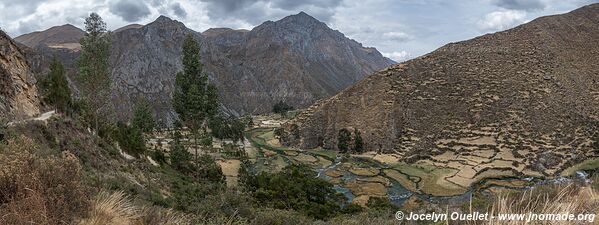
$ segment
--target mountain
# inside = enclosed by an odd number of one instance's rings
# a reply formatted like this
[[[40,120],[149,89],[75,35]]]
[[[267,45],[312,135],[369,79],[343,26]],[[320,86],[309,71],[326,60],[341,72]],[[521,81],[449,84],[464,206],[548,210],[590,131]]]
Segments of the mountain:
[[[45,75],[48,71],[48,66],[51,59],[55,56],[59,58],[64,65],[68,76],[72,81],[76,73],[75,63],[81,49],[79,41],[84,35],[84,31],[70,24],[52,27],[43,31],[39,31],[21,35],[15,38],[14,40],[30,48],[30,53],[28,59],[33,62],[32,65],[35,73],[38,77]],[[73,86],[76,92],[77,88]]]
[[[506,31],[481,36],[470,40],[448,44],[426,55],[375,73],[331,98],[316,103],[287,124],[281,141],[287,145],[308,149],[320,146],[331,149],[337,148],[337,136],[340,129],[360,130],[366,149],[399,155],[399,161],[428,163],[432,165],[453,167],[458,173],[446,179],[457,184],[460,179],[475,182],[474,177],[488,175],[489,168],[500,168],[499,174],[554,175],[566,167],[599,154],[591,145],[599,140],[599,69],[599,4],[593,4],[565,14],[538,18],[528,23]]]
[[[66,44],[70,45],[75,49],[74,43],[79,43],[80,38],[82,38],[85,33],[84,31],[70,24],[65,25],[52,27],[46,30],[34,32],[16,37],[15,40],[21,43],[30,47],[34,48],[40,45],[52,46],[56,48],[59,48],[61,44]]]
[[[6,34],[0,30],[0,113],[1,117],[15,117],[32,116],[39,113],[39,102],[37,90],[35,85],[36,81],[30,68],[24,51]]]
[[[306,107],[312,104],[315,100],[331,96],[361,79],[366,75],[395,63],[381,55],[376,49],[364,47],[359,43],[328,27],[323,23],[302,12],[274,22],[268,21],[249,31],[224,28],[209,29],[203,33],[196,32],[188,28],[182,23],[163,16],[151,23],[141,27],[134,25],[119,29],[113,33],[112,39],[113,43],[112,54],[113,102],[122,120],[131,117],[133,105],[141,98],[148,98],[159,119],[168,124],[176,117],[170,105],[170,100],[176,73],[182,70],[181,57],[181,45],[184,37],[191,32],[202,44],[202,59],[207,75],[219,87],[221,103],[228,114],[239,115],[269,112],[273,104],[282,100],[297,108]],[[20,39],[29,46],[38,46],[38,43],[27,42],[29,34]],[[76,56],[76,51],[66,61]]]
[[[112,32],[118,32],[129,29],[137,29],[143,27],[143,25],[137,24],[129,24],[131,25],[127,25],[123,27],[117,29]]]

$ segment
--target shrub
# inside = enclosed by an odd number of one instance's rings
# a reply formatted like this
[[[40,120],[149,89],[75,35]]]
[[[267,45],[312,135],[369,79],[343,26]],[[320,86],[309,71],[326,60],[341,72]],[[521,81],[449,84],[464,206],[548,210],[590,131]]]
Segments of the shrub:
[[[72,153],[65,151],[59,156],[50,155],[44,156],[36,154],[39,148],[31,139],[18,138],[14,140],[9,140],[7,146],[0,146],[0,216],[0,224],[69,224],[84,215],[87,209],[88,201],[86,194],[86,189],[81,180],[81,168],[78,160]]]
[[[124,193],[120,192],[113,193],[101,192],[92,203],[91,210],[88,217],[79,222],[80,225],[102,225],[106,224],[121,225],[135,224],[140,225],[167,225],[192,224],[190,216],[156,207],[142,207],[134,205],[132,202]]]
[[[299,225],[310,224],[314,224],[313,219],[294,211],[283,210],[277,209],[262,209],[255,212],[255,218],[251,222],[251,224],[260,225],[283,225],[290,224]]]
[[[192,171],[193,167],[190,161],[192,157],[191,153],[187,151],[181,142],[182,135],[179,130],[176,130],[173,136],[173,140],[170,146],[170,162],[172,167],[177,170],[184,173],[188,173]]]
[[[143,136],[142,131],[135,127],[126,125],[127,124],[119,123],[118,122],[116,131],[114,137],[118,141],[119,145],[125,152],[139,156],[139,155],[144,153],[146,149],[145,142]]]
[[[3,143],[5,138],[6,138],[7,134],[7,122],[4,118],[0,118],[0,144]]]
[[[137,104],[135,108],[133,117],[132,126],[144,133],[148,133],[152,131],[156,126],[156,123],[153,117],[153,114],[151,110],[151,107],[147,100],[144,98]]]
[[[320,219],[329,218],[337,213],[341,208],[338,202],[338,198],[332,184],[316,177],[316,173],[310,168],[304,165],[289,165],[280,172],[275,174],[270,174],[263,172],[255,176],[252,176],[243,181],[245,190],[249,191],[259,204],[266,206],[281,209],[292,209],[313,217]]]
[[[196,171],[194,173],[196,179],[203,181],[220,183],[224,184],[225,180],[225,177],[219,164],[218,165],[210,155],[204,154],[199,157],[196,167]]]
[[[289,105],[281,100],[280,101],[273,105],[272,113],[282,114],[283,115],[289,111],[293,110],[293,107]]]
[[[233,118],[229,119],[224,119],[220,117],[215,117],[209,121],[209,126],[211,130],[212,135],[217,138],[222,139],[230,139],[236,142],[242,140],[243,140],[243,131],[245,130],[246,124],[242,119],[237,119]]]

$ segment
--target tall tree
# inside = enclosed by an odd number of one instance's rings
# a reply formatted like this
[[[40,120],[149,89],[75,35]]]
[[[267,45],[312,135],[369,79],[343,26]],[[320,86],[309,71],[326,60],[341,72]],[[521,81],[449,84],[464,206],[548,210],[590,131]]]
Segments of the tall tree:
[[[199,44],[192,34],[188,34],[185,39],[182,46],[183,56],[183,70],[176,75],[176,79],[172,102],[174,108],[183,124],[189,128],[194,137],[195,142],[196,160],[198,156],[198,139],[200,135],[204,135],[204,139],[208,139],[206,129],[207,121],[215,116],[218,111],[218,96],[216,87],[208,81],[207,75],[203,73],[203,66],[200,61],[200,49]]]
[[[150,105],[146,99],[142,99],[136,106],[134,112],[132,125],[137,129],[145,133],[151,132],[156,126],[150,106]]]
[[[82,50],[77,64],[79,71],[79,77],[81,81],[82,94],[90,109],[96,129],[99,128],[98,120],[102,113],[106,111],[107,102],[109,94],[108,91],[110,84],[110,73],[109,60],[111,44],[110,34],[106,29],[106,24],[99,15],[95,13],[91,13],[85,20],[85,29],[86,33],[80,41]]]
[[[337,144],[339,151],[344,153],[348,151],[349,150],[349,146],[351,139],[351,133],[348,129],[344,128],[339,130],[337,140],[338,138],[338,142]]]
[[[50,65],[50,71],[48,75],[42,85],[45,90],[45,100],[50,104],[54,105],[55,109],[60,112],[67,112],[72,103],[71,98],[71,92],[69,88],[68,82],[65,75],[65,71],[62,63],[54,56]]]
[[[361,132],[356,128],[355,127],[354,134],[354,150],[359,153],[360,151],[361,153],[364,149],[362,136],[361,138]]]

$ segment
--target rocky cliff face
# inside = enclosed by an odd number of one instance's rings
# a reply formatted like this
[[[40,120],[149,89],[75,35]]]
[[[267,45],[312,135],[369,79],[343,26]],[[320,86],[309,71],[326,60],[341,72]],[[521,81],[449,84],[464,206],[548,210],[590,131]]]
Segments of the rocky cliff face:
[[[219,89],[223,108],[230,114],[238,115],[269,112],[275,102],[283,100],[296,107],[307,107],[317,99],[332,96],[370,73],[395,63],[384,57],[375,48],[365,48],[360,44],[329,28],[323,23],[304,13],[300,13],[275,22],[269,21],[249,31],[224,28],[209,29],[203,33],[198,33],[185,27],[182,23],[164,17],[144,26],[131,26],[113,33],[112,65],[113,89],[113,102],[123,119],[129,117],[136,102],[142,97],[149,99],[155,111],[166,124],[172,122],[175,117],[170,105],[170,99],[176,73],[182,69],[181,58],[181,44],[186,34],[191,33],[202,43],[202,60],[207,74]],[[30,46],[36,46],[35,42],[26,41],[33,38],[20,38]],[[74,52],[70,57],[77,56]]]
[[[31,71],[24,53],[12,39],[4,32],[0,31],[0,117],[11,118],[28,117],[39,113],[39,102],[37,90],[35,85],[36,81]]]
[[[507,165],[506,169],[517,168],[518,172],[529,170],[552,174],[569,165],[597,154],[591,146],[594,131],[591,125],[599,120],[599,17],[599,4],[593,4],[566,14],[539,18],[531,22],[507,31],[486,35],[462,42],[449,44],[425,56],[385,69],[366,78],[332,98],[318,102],[301,114],[286,126],[287,135],[282,140],[285,144],[306,148],[321,146],[336,149],[338,131],[343,128],[360,129],[367,149],[397,154],[406,161],[430,160],[432,164],[453,162],[460,171],[473,171],[469,176],[486,171],[484,165],[498,159]],[[483,166],[473,167],[466,164]]]

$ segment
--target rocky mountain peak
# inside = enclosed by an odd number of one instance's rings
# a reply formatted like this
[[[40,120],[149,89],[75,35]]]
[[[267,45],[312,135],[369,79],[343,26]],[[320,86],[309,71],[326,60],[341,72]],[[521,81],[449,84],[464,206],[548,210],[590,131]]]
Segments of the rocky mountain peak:
[[[183,25],[182,23],[176,20],[174,20],[166,16],[162,15],[160,15],[156,20],[149,24],[147,25],[153,24],[170,25]]]
[[[288,16],[274,22],[268,21],[257,27],[254,29],[261,29],[261,28],[269,30],[274,29],[279,31],[296,32],[309,32],[317,29],[320,30],[332,30],[324,23],[311,16],[304,12],[300,12],[300,13],[293,15]]]
[[[279,22],[284,22],[291,21],[305,23],[303,24],[310,23],[322,23],[322,22],[308,14],[302,11],[297,14],[288,16],[280,20]]]

